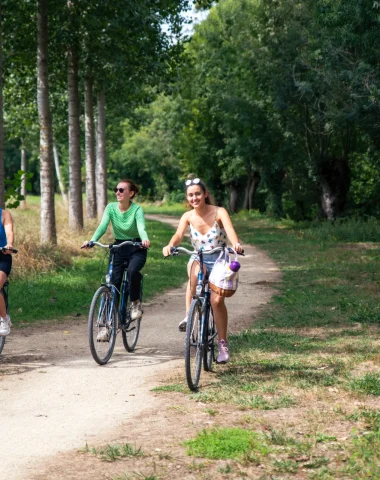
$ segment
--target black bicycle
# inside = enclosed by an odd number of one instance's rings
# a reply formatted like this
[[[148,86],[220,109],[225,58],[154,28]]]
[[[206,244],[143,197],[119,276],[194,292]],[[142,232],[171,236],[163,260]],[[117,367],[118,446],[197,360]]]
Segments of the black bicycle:
[[[111,283],[113,270],[114,254],[115,250],[125,245],[130,245],[142,247],[142,242],[125,241],[117,245],[104,245],[98,242],[89,242],[89,249],[96,245],[110,250],[110,260],[105,280],[94,294],[90,308],[88,322],[88,334],[91,353],[94,359],[98,364],[103,365],[107,363],[112,356],[118,332],[122,330],[123,345],[128,352],[134,351],[137,343],[140,330],[141,318],[135,319],[131,319],[131,306],[129,303],[129,286],[127,276],[128,263],[126,261],[120,291]],[[140,301],[142,301],[143,285],[143,281],[141,281]]]
[[[2,288],[0,291],[0,294],[3,295],[6,307],[6,310],[7,314],[9,313],[8,308],[9,304],[8,302],[8,298],[9,280],[7,279]],[[0,336],[0,355],[2,352],[5,344],[6,338],[6,336]],[[11,248],[13,249],[7,249],[7,251],[11,251],[13,253],[18,253],[18,250]],[[1,252],[6,250],[4,248],[0,248]]]
[[[222,251],[224,247],[219,247],[206,251],[201,250],[194,252],[182,247],[172,247],[171,251],[172,255],[177,255],[181,252],[191,255],[196,254],[199,262],[200,269],[196,289],[196,294],[193,296],[188,314],[186,328],[185,351],[185,368],[187,383],[190,389],[194,391],[198,388],[201,373],[202,363],[205,371],[211,371],[213,361],[215,361],[215,338],[217,334],[210,298],[209,275],[208,270],[204,274],[203,261],[203,256]],[[228,248],[230,253],[234,253],[234,250]]]

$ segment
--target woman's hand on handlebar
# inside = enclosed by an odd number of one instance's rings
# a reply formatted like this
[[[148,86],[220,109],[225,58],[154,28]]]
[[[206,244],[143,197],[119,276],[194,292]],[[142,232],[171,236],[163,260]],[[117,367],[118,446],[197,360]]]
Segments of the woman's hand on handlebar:
[[[149,249],[150,245],[150,241],[148,240],[142,240],[142,247],[148,249]]]
[[[86,249],[90,248],[90,241],[85,241],[80,248],[82,249]]]
[[[168,246],[163,247],[162,253],[163,251],[163,256],[166,257],[170,256],[172,253],[172,251],[171,251],[173,247],[170,245],[166,245]]]
[[[8,244],[2,248],[2,253],[6,254],[7,255],[11,255],[14,249],[13,245],[9,244]]]
[[[240,243],[238,241],[234,246],[234,250],[238,253],[243,253],[244,251]]]

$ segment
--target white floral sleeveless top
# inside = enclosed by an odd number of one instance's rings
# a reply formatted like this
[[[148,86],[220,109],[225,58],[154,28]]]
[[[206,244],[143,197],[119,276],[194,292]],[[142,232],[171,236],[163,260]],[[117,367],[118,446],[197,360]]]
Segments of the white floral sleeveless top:
[[[215,220],[213,225],[207,233],[203,235],[197,231],[190,222],[190,236],[191,242],[195,251],[197,251],[202,248],[205,250],[211,250],[216,247],[225,246],[227,243],[227,236],[225,230],[217,223],[216,216],[217,210],[216,208],[215,216]]]

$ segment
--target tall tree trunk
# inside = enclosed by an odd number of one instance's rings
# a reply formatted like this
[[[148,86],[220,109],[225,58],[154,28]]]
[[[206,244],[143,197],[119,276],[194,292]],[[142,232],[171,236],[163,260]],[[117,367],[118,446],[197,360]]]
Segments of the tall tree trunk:
[[[26,206],[26,197],[27,193],[26,188],[27,179],[26,174],[24,174],[21,180],[21,188],[20,192],[21,194],[24,198],[25,199],[20,202],[20,208],[25,210]],[[27,159],[26,150],[25,146],[24,139],[21,139],[21,169],[23,172],[27,172]]]
[[[77,54],[74,48],[69,48],[68,55],[68,98],[69,128],[69,229],[76,231],[83,229],[83,208],[82,195],[81,172],[80,130],[80,115],[79,102],[78,79],[78,61]]]
[[[248,210],[252,210],[254,207],[254,198],[259,185],[261,180],[261,176],[259,172],[260,171],[254,171],[253,173],[249,175],[246,186],[245,191],[245,195],[243,209]]]
[[[248,206],[249,210],[253,210],[254,208],[254,199],[258,188],[261,181],[261,176],[259,172],[255,171],[253,174],[248,194]]]
[[[86,76],[85,81],[85,139],[86,161],[86,215],[87,219],[93,219],[97,217],[96,198],[95,166],[95,144],[94,125],[93,102],[93,88],[92,79]]]
[[[243,208],[244,210],[248,210],[249,208],[249,194],[251,183],[251,178],[252,177],[248,176],[246,185],[245,190],[244,200],[243,204]]]
[[[4,127],[3,104],[3,65],[2,42],[2,10],[0,4],[0,208],[5,208],[5,186],[4,163]]]
[[[285,170],[279,165],[277,169],[269,166],[264,172],[264,177],[266,185],[269,191],[268,200],[268,213],[273,217],[277,218],[281,218],[284,216],[283,207],[283,198],[282,200],[284,186],[283,185],[283,181],[285,177]]]
[[[60,190],[62,197],[63,203],[65,207],[65,209],[68,205],[68,200],[65,187],[62,178],[59,160],[59,156],[57,147],[54,141],[53,146],[54,161],[56,174],[58,181]]]
[[[48,67],[48,0],[37,0],[38,43],[37,60],[37,99],[40,129],[40,174],[41,196],[41,243],[57,243],[54,201],[54,180],[53,157],[52,153],[53,147],[52,123],[49,96]]]
[[[231,184],[230,187],[230,197],[229,206],[230,210],[232,213],[236,213],[238,208],[238,189],[235,185]]]
[[[348,160],[347,158],[325,158],[319,161],[319,182],[321,190],[321,206],[323,211],[323,215],[330,221],[335,219],[343,214],[350,185],[350,174]]]
[[[98,218],[101,218],[107,204],[107,169],[106,148],[105,117],[105,94],[103,89],[97,94],[97,155],[96,164],[97,186],[96,195],[97,193],[97,212]]]

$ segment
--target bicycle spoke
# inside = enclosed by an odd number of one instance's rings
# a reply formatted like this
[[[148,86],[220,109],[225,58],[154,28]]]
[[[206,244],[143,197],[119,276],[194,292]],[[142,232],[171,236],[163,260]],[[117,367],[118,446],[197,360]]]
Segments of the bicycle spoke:
[[[214,320],[213,313],[212,309],[210,305],[208,305],[209,310],[208,315],[207,330],[204,334],[205,342],[206,344],[204,350],[203,363],[205,371],[212,371],[212,364],[214,360],[214,351],[215,345],[214,340],[217,334],[216,332]],[[207,312],[204,313],[207,314]]]
[[[108,362],[112,355],[115,343],[117,332],[117,319],[111,291],[108,287],[103,286],[98,289],[93,298],[89,315],[88,330],[90,349],[93,357],[96,362],[102,365]]]
[[[127,308],[126,320],[126,324],[122,328],[122,333],[123,343],[125,348],[128,352],[132,352],[135,348],[137,343],[140,329],[141,322],[141,318],[132,320],[130,315],[131,313],[130,308]]]
[[[201,311],[201,306],[199,300],[193,300],[189,312],[187,324],[185,351],[185,364],[186,376],[188,385],[191,390],[196,390],[198,386],[201,371],[203,347],[201,342],[200,333]]]

